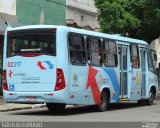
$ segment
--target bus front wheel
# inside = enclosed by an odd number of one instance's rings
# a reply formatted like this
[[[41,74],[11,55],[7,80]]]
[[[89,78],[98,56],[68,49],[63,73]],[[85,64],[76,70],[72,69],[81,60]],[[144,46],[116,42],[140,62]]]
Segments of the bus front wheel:
[[[46,107],[47,107],[49,111],[60,112],[58,111],[63,111],[64,110],[66,105],[64,104],[60,104],[50,103],[46,103]]]
[[[148,100],[147,98],[147,103],[148,105],[152,105],[154,100],[154,93],[152,88],[150,91],[150,95]]]
[[[107,93],[106,95],[105,91],[102,91],[100,99],[100,104],[97,105],[97,110],[101,112],[106,111],[108,104]]]

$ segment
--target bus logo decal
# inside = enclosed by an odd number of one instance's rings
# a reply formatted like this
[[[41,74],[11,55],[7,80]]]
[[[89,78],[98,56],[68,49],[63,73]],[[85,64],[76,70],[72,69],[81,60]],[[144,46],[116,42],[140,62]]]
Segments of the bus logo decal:
[[[15,91],[15,87],[14,84],[10,84],[9,87],[9,91]]]
[[[13,72],[10,70],[9,74],[8,74],[11,79],[12,77]]]
[[[37,66],[42,70],[46,70],[46,69],[42,64],[42,62],[38,61]]]
[[[53,69],[53,65],[54,66],[50,61],[42,61],[44,62],[38,61],[37,66],[42,70]],[[46,65],[47,63],[47,67]],[[45,66],[44,67],[44,65],[45,65]]]
[[[53,64],[49,61],[43,61],[48,64],[49,68],[49,69],[53,69]]]
[[[73,82],[72,86],[79,86],[78,83],[78,78],[76,73],[73,77]]]
[[[78,80],[77,74],[75,74],[73,78],[74,82],[77,82]]]
[[[99,104],[100,102],[100,97],[101,93],[97,84],[96,80],[96,76],[98,72],[97,70],[89,66],[89,70],[88,73],[89,71],[88,75],[88,79],[87,83],[86,90],[90,87],[91,88],[93,99],[94,97],[95,104]]]

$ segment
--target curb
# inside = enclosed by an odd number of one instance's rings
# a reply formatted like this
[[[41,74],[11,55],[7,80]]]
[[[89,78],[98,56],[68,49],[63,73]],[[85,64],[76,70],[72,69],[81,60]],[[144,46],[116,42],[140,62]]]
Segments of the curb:
[[[160,93],[158,93],[156,97],[156,100],[160,100]]]
[[[32,109],[32,107],[30,106],[26,107],[20,107],[14,108],[4,109],[0,110],[0,112],[15,111],[18,110],[28,109]]]
[[[1,109],[0,107],[0,112],[14,111],[18,110],[31,109],[42,108],[47,106],[44,104],[40,104],[42,105],[36,104],[38,105],[34,105],[22,106],[17,106],[13,107],[12,105],[7,106],[3,105],[2,107],[4,107],[4,110],[3,108]]]
[[[46,107],[46,104],[41,104],[43,105],[35,105],[31,106],[31,109],[42,108]]]

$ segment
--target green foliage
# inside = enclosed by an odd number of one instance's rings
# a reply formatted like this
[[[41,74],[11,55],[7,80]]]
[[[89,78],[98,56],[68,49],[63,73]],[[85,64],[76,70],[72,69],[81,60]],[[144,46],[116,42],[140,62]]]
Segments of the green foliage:
[[[98,18],[100,26],[101,26],[101,31],[107,33],[121,34],[124,36],[128,35],[129,37],[142,39],[148,41],[146,42],[150,42],[154,39],[160,36],[160,0],[95,0],[95,4],[98,9],[99,9],[100,13]]]

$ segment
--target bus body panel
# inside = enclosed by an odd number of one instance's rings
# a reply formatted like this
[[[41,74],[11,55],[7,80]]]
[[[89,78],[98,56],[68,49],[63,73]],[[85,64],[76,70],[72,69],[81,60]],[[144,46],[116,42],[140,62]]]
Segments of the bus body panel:
[[[41,92],[43,91],[39,92],[17,92],[3,91],[4,93],[4,98],[5,102],[12,103],[64,103],[64,104],[68,103],[68,101],[66,97],[68,96],[67,93],[68,88],[67,90],[67,88],[58,92]]]
[[[141,81],[142,83],[141,79],[142,73],[140,69],[133,69],[132,71],[132,75],[131,90],[131,95],[130,99],[132,100],[136,100],[140,98],[141,98]]]
[[[153,86],[156,90],[154,91],[158,92],[158,78],[153,72],[149,71],[148,74],[148,78],[147,83],[148,81],[148,85],[147,89],[148,87],[146,94],[147,92],[147,98],[149,98],[150,94],[150,90]],[[158,94],[157,92],[156,94]]]
[[[143,74],[141,68],[136,69],[131,67],[130,50],[130,43],[134,43],[141,46],[147,47],[147,43],[143,41],[134,39],[127,38],[115,35],[110,35],[72,28],[65,27],[59,26],[52,26],[38,25],[34,26],[14,28],[13,30],[23,29],[46,28],[56,28],[56,56],[42,55],[34,57],[29,57],[17,56],[7,57],[6,53],[7,47],[7,30],[6,33],[4,45],[4,57],[3,68],[7,73],[7,79],[9,91],[4,91],[4,98],[6,102],[35,103],[60,103],[69,104],[96,105],[100,103],[101,92],[106,89],[109,89],[110,97],[110,103],[122,102],[121,101],[122,98],[126,98],[128,101],[135,100],[145,99],[149,98],[149,94],[151,86],[155,86],[157,92],[158,90],[158,86],[157,79],[156,75],[148,70],[147,55],[146,58],[145,83],[146,91],[146,95],[142,97],[142,81],[141,77]],[[93,36],[102,38],[115,40],[117,49],[119,45],[126,48],[127,58],[127,70],[124,72],[127,73],[127,86],[127,93],[122,97],[120,93],[121,87],[121,80],[120,68],[121,68],[119,64],[113,67],[97,66],[89,65],[87,60],[84,65],[75,65],[71,64],[70,59],[70,52],[68,34],[70,33],[77,33],[86,36]],[[56,83],[56,69],[62,69],[64,76],[66,87],[62,90],[54,91]],[[118,56],[118,64],[120,60]],[[12,67],[12,63],[16,65]],[[34,100],[35,96],[36,98],[35,102]],[[120,57],[123,58],[123,55]],[[28,99],[31,98],[31,100]]]
[[[71,84],[70,91],[71,97],[69,102],[72,104],[87,104],[94,105],[92,104],[97,104],[101,101],[99,101],[100,95],[103,89],[108,88],[110,89],[111,96],[110,99],[111,102],[118,102],[119,100],[119,84],[118,77],[116,72],[118,72],[113,68],[88,66],[80,67],[81,66],[76,67],[76,66],[70,68],[71,72],[70,76]]]
[[[88,95],[86,91],[87,78],[88,74],[88,67],[86,66],[70,66],[69,68],[70,76],[69,91],[70,96],[69,99],[69,103],[72,104],[88,104]]]
[[[43,56],[31,57],[25,57],[17,56],[11,57],[7,59],[7,71],[6,69],[7,79],[8,83],[9,91],[18,92],[33,92],[37,91],[38,92],[42,91],[46,92],[47,91],[54,91],[55,86],[56,82],[56,58],[51,56],[41,55]]]

